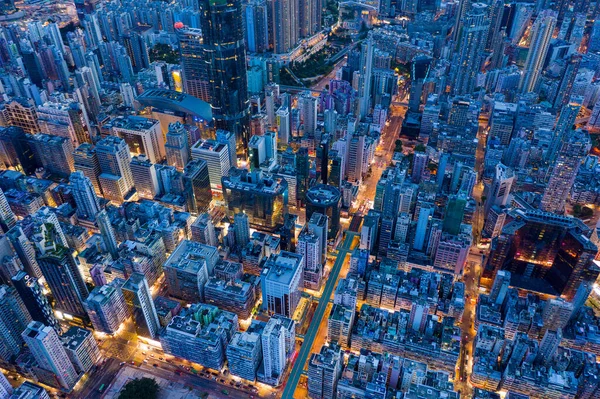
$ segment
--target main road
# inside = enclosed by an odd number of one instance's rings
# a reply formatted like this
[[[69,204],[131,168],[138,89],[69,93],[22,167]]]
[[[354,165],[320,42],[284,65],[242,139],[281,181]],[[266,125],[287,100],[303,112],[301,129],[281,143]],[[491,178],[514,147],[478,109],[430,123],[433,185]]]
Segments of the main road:
[[[309,356],[313,343],[325,314],[329,302],[333,291],[337,283],[338,277],[344,263],[352,248],[352,244],[357,233],[346,231],[344,241],[337,247],[338,253],[336,259],[316,309],[310,325],[304,337],[304,341],[284,389],[282,396],[283,399],[293,399],[295,391]]]

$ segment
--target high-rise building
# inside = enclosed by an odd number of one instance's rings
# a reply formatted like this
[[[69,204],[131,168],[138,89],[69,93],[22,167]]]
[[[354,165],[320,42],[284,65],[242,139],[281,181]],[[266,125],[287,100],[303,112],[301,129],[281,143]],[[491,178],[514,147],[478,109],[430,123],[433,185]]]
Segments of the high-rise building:
[[[434,205],[430,203],[422,203],[419,212],[414,240],[413,245],[413,249],[420,251],[424,250],[426,246],[427,231],[432,217],[434,212]]]
[[[263,331],[262,336],[263,374],[259,376],[259,380],[276,386],[281,380],[286,364],[287,357],[286,348],[286,329],[282,319],[271,317],[267,323]]]
[[[283,54],[288,52],[294,48],[298,42],[299,38],[299,17],[298,10],[299,4],[298,0],[276,0],[268,3],[270,7],[269,14],[271,18],[269,22],[271,35],[269,39],[272,44],[272,49],[275,54]]]
[[[298,15],[297,15],[299,26],[299,33],[300,37],[308,37],[313,35],[321,30],[322,9],[323,7],[321,0],[298,0]]]
[[[542,72],[547,53],[557,20],[555,11],[545,10],[539,13],[531,29],[530,35],[531,39],[528,54],[519,84],[519,90],[524,93],[532,92],[538,90],[539,78]]]
[[[248,216],[244,213],[238,213],[234,215],[234,222],[233,226],[236,244],[242,248],[246,246],[250,241],[250,228]]]
[[[155,119],[151,119],[140,116],[128,116],[114,118],[103,126],[104,129],[109,129],[113,135],[122,138],[126,143],[131,153],[137,155],[144,154],[153,163],[161,163],[165,158],[165,149],[164,136],[162,132],[160,122]]]
[[[51,291],[55,301],[55,309],[73,316],[86,317],[86,313],[83,304],[88,295],[88,290],[84,280],[78,267],[78,263],[74,255],[74,250],[55,242],[50,239],[45,242],[45,246],[38,256],[37,259],[40,269]],[[47,237],[50,237],[50,231],[47,231]],[[52,226],[49,230],[53,230]]]
[[[249,381],[256,381],[256,373],[260,365],[262,358],[262,339],[261,332],[263,331],[252,331],[256,323],[254,320],[248,332],[236,332],[227,347],[227,356],[229,367],[231,374],[235,375]]]
[[[159,338],[165,353],[176,356],[215,370],[221,370],[224,364],[226,355],[226,347],[238,329],[238,318],[236,314],[221,310],[215,306],[204,304],[194,304],[173,318]]]
[[[573,310],[573,304],[559,297],[560,298],[552,298],[545,302],[542,312],[542,322],[543,324],[539,335],[543,337],[548,330],[556,331],[563,330],[567,325]]]
[[[249,140],[249,104],[246,68],[246,50],[244,40],[244,25],[241,0],[235,0],[228,2],[215,2],[208,0],[200,0],[198,4],[201,16],[200,20],[203,40],[203,46],[207,55],[207,61],[210,66],[209,70],[211,98],[210,102],[216,127],[227,130],[235,134],[238,145],[242,143],[246,146]]]
[[[201,213],[196,219],[189,229],[191,229],[192,241],[194,241],[211,246],[218,247],[218,239],[216,233],[214,224],[212,223],[212,219],[210,213]]]
[[[37,162],[44,167],[46,172],[62,178],[66,178],[75,170],[74,166],[73,145],[70,139],[53,135],[45,134],[36,134],[30,136],[28,140],[32,151]]]
[[[565,203],[570,193],[581,163],[583,159],[588,153],[591,147],[590,137],[586,131],[579,130],[575,130],[564,139],[560,145],[560,149],[549,180],[544,192],[541,203],[541,209],[548,212],[563,213]]]
[[[489,297],[492,302],[498,305],[502,305],[507,294],[510,284],[511,273],[506,270],[500,270],[496,275],[490,293]]]
[[[211,90],[209,72],[210,64],[206,52],[204,51],[202,30],[198,29],[181,26],[176,30],[179,46],[183,85],[184,91],[189,94],[206,102],[210,103],[211,99]]]
[[[151,200],[160,193],[159,186],[155,164],[151,162],[145,154],[131,157],[130,167],[137,193],[140,198],[149,199]]]
[[[231,219],[237,213],[244,212],[248,216],[250,225],[263,230],[273,231],[284,222],[284,217],[288,212],[288,185],[286,180],[281,176],[260,172],[250,172],[245,169],[232,168],[228,176],[222,176],[223,195],[226,205],[226,213]]]
[[[11,209],[4,193],[0,188],[0,227],[3,233],[8,233],[8,231],[12,229],[16,224],[17,220],[15,215]]]
[[[110,334],[114,334],[129,315],[120,284],[113,280],[113,283],[94,288],[85,302],[85,307],[95,330]]]
[[[268,13],[269,9],[268,4],[265,0],[253,0],[243,5],[245,25],[245,40],[248,53],[265,53],[269,48],[269,29],[270,31]]]
[[[492,241],[490,255],[484,273],[492,278],[501,270],[511,271],[511,286],[554,295],[559,295],[567,300],[573,299],[580,284],[595,281],[600,271],[593,261],[598,249],[588,238],[591,233],[588,227],[578,219],[535,210],[512,209],[506,218],[511,221],[505,225],[501,234]]]
[[[276,114],[277,128],[278,126],[277,134],[277,138],[278,142],[285,146],[289,143],[291,136],[291,125],[290,112],[288,107],[283,106],[277,110]]]
[[[13,389],[13,388],[4,374],[0,374],[0,398],[3,399],[8,399],[12,397]]]
[[[341,195],[340,191],[335,187],[329,185],[319,184],[309,189],[306,194],[306,220],[310,220],[314,213],[319,213],[328,217],[328,239],[333,239],[337,237],[339,231],[340,225]]]
[[[261,284],[263,299],[263,308],[271,314],[277,314],[292,318],[300,299],[300,293],[299,289],[302,278],[302,267],[303,259],[302,255],[285,251],[282,251],[278,254],[272,254],[266,262],[261,273]]]
[[[305,288],[313,289],[318,291],[320,288],[323,275],[322,258],[322,251],[321,247],[322,243],[321,238],[316,234],[310,231],[307,225],[301,232],[297,241],[296,252],[303,256],[303,280]]]
[[[123,285],[122,289],[125,300],[131,311],[136,328],[137,334],[153,339],[157,336],[160,328],[160,324],[149,287],[146,279],[142,273],[133,273]]]
[[[491,207],[496,206],[505,206],[508,201],[511,188],[515,178],[514,170],[500,163],[496,165],[494,174],[485,205],[485,214],[487,215]]]
[[[536,359],[536,361],[543,364],[547,364],[551,361],[555,354],[559,346],[562,339],[562,333],[561,329],[555,330],[551,330],[546,330],[540,343]]]
[[[91,180],[80,171],[77,171],[72,173],[69,180],[73,197],[77,206],[77,211],[78,217],[91,221],[95,220],[96,216],[100,211],[100,205],[93,186]]]
[[[14,169],[22,172],[28,175],[34,173],[37,166],[33,153],[27,141],[28,136],[22,128],[16,126],[0,127],[0,165],[4,165],[5,169]]]
[[[164,271],[166,279],[169,295],[190,302],[197,302],[203,299],[204,288],[209,276],[213,275],[215,266],[218,259],[218,253],[217,248],[193,241],[183,240],[169,257],[164,266]]]
[[[484,51],[489,28],[488,10],[488,6],[483,3],[462,2],[461,6],[467,8],[462,25],[460,43],[458,47],[457,60],[458,67],[454,84],[453,89],[454,94],[459,95],[470,94],[474,90],[476,83],[477,75],[480,71],[485,58]]]
[[[78,373],[87,373],[100,361],[101,357],[100,351],[93,335],[93,331],[76,326],[71,326],[61,337],[66,352]]]
[[[36,278],[33,278],[23,271],[19,271],[11,280],[12,285],[14,286],[22,301],[30,315],[32,320],[40,322],[55,329],[59,335],[62,331],[59,323],[55,316],[52,308],[46,297],[43,293],[41,287],[38,283]]]
[[[129,149],[125,140],[115,136],[107,136],[96,143],[96,151],[100,167],[102,172],[99,176],[99,181],[103,192],[104,198],[121,203],[130,195],[134,188],[134,181],[130,166],[131,158]]]
[[[337,391],[337,382],[341,376],[344,360],[343,352],[338,344],[332,343],[322,347],[320,353],[315,353],[311,354],[308,367],[308,394],[310,399],[335,399]]]
[[[89,178],[93,185],[97,195],[102,195],[102,192],[98,178],[101,173],[100,166],[95,148],[90,143],[83,143],[73,151],[74,162],[74,166],[77,171],[83,172],[84,175]]]
[[[25,235],[21,227],[19,226],[15,226],[6,233],[6,236],[11,243],[12,247],[20,260],[26,273],[35,278],[38,279],[43,276],[38,264],[36,257],[35,248]]]
[[[328,232],[329,230],[328,225],[329,221],[327,216],[321,213],[315,212],[311,216],[307,223],[309,231],[318,236],[320,241],[321,255],[321,262],[324,263],[326,259],[327,253]]]
[[[166,135],[166,143],[165,145],[167,164],[176,167],[178,171],[182,171],[188,162],[190,157],[190,148],[188,140],[188,134],[184,126],[179,122],[175,122],[170,124],[169,123],[168,131]]]
[[[19,387],[14,390],[13,395],[10,399],[50,399],[50,396],[46,390],[41,386],[35,384],[28,381],[24,381]]]
[[[3,361],[8,362],[12,361],[15,356],[19,354],[23,345],[23,340],[20,334],[27,326],[32,319],[23,302],[17,292],[15,288],[3,284],[0,289],[0,357]]]
[[[106,210],[103,210],[97,214],[96,219],[96,223],[100,231],[101,236],[107,251],[110,253],[114,260],[119,259],[118,246],[114,230],[111,223],[110,218]]]
[[[21,334],[37,363],[40,368],[49,372],[53,373],[60,387],[70,390],[75,384],[79,378],[78,374],[63,345],[60,338],[54,329],[41,323],[33,320]]]
[[[201,139],[192,146],[191,151],[191,155],[192,159],[201,159],[207,163],[211,188],[217,190],[221,190],[221,178],[224,176],[228,176],[231,166],[230,161],[230,157],[227,145],[220,143],[215,140],[203,140]]]
[[[184,188],[183,193],[186,200],[187,210],[194,215],[208,211],[212,200],[212,193],[210,183],[209,170],[207,164],[207,162],[201,159],[196,159],[189,161],[184,170],[183,177],[183,182]]]

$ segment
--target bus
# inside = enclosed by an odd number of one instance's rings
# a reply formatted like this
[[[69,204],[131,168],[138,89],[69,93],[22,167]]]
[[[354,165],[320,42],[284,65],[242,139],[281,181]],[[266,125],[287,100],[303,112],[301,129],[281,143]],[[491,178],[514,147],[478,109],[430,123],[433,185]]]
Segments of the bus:
[[[105,388],[105,384],[100,384],[102,385],[98,388],[98,392],[100,393],[104,392]]]

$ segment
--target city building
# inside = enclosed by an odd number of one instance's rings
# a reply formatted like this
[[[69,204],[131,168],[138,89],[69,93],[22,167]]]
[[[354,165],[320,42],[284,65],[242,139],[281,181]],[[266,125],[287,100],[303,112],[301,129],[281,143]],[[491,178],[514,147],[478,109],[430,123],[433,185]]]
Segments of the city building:
[[[54,329],[36,321],[32,321],[21,334],[37,363],[38,367],[53,374],[58,386],[67,390],[71,390],[79,379],[79,376],[64,347],[59,336]]]
[[[202,139],[192,145],[191,150],[191,158],[204,160],[208,167],[211,188],[215,190],[221,190],[221,180],[223,176],[228,176],[231,167],[229,151],[227,145],[218,142],[214,140],[202,140]]]
[[[338,235],[340,224],[341,194],[337,188],[329,185],[319,184],[309,189],[306,194],[306,220],[310,220],[314,212],[327,216],[328,220],[328,230],[327,239],[335,239]]]
[[[159,121],[155,119],[149,119],[145,117],[131,116],[125,117],[118,117],[105,124],[103,128],[111,131],[112,134],[123,139],[128,147],[131,154],[139,155],[143,154],[153,163],[158,163],[162,161],[166,158],[164,136]]]
[[[96,331],[100,331],[109,334],[113,334],[117,332],[121,325],[129,315],[122,291],[119,283],[115,281],[113,283],[94,288],[85,302],[85,307],[93,326]]]
[[[277,314],[292,318],[300,299],[300,284],[302,280],[302,272],[303,256],[299,254],[283,251],[278,254],[272,254],[267,260],[263,267],[261,274],[261,285],[263,300],[263,308],[271,314]]]
[[[121,203],[131,195],[135,185],[130,165],[131,159],[130,150],[125,140],[115,136],[108,136],[96,142],[96,152],[101,172],[98,178],[104,198],[119,203]]]
[[[169,123],[168,130],[166,136],[165,148],[167,165],[176,167],[178,171],[182,172],[190,158],[190,147],[188,139],[188,134],[184,126],[179,122]]]
[[[53,310],[50,304],[36,278],[30,276],[23,271],[19,271],[16,275],[12,277],[11,282],[26,308],[32,320],[40,322],[55,329],[60,334],[62,330],[60,325],[54,314]],[[20,307],[13,305],[15,310]]]
[[[284,217],[287,213],[288,201],[288,185],[285,179],[279,176],[261,172],[250,172],[244,169],[231,168],[229,176],[222,176],[223,196],[225,200],[227,214],[232,220],[235,214],[242,212],[246,214],[251,226],[261,230],[272,231],[284,222]]]
[[[95,220],[96,216],[100,211],[100,204],[91,180],[80,171],[75,171],[70,176],[69,181],[71,188],[71,192],[77,206],[77,213],[79,218],[91,221]]]
[[[122,290],[125,302],[128,306],[133,317],[134,323],[138,334],[153,339],[157,336],[160,328],[160,324],[147,280],[143,274],[139,273],[133,273],[129,278],[122,286]]]
[[[27,326],[32,319],[25,305],[14,288],[3,284],[0,288],[0,358],[7,363],[13,360],[13,358],[19,354],[23,346],[23,341],[20,332],[24,331]]]
[[[343,352],[339,346],[333,343],[328,345],[324,345],[321,349],[320,353],[313,353],[310,358],[308,368],[308,394],[311,399],[333,399],[337,397],[337,385],[338,381],[341,376],[344,360]]]
[[[66,352],[78,373],[88,373],[101,359],[101,354],[91,330],[86,329],[76,326],[72,326],[60,337]]]
[[[202,300],[204,297],[204,287],[209,277],[213,275],[215,266],[219,256],[216,248],[195,241],[182,240],[175,250],[169,257],[164,265],[164,269],[169,295],[186,301],[192,303]]]
[[[193,304],[192,306],[182,311],[179,315],[174,317],[160,336],[160,341],[165,353],[185,359],[211,369],[221,371],[226,358],[226,347],[238,329],[238,319],[235,314],[220,310],[215,306],[203,304]]]

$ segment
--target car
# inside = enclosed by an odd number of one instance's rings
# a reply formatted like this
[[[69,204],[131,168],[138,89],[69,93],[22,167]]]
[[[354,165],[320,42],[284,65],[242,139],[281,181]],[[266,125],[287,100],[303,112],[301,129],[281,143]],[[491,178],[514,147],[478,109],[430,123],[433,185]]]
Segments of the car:
[[[142,355],[146,355],[146,352],[144,351],[143,350]]]
[[[125,362],[121,362],[120,365],[121,366],[125,365],[127,363]]]
[[[152,366],[156,368],[158,367],[158,364],[154,363]]]
[[[135,362],[133,361],[130,362],[132,363],[130,364],[135,365]]]
[[[143,363],[147,363],[149,362],[145,359],[144,358]]]
[[[225,383],[225,380],[224,379],[220,379],[219,382],[221,383]]]
[[[163,357],[159,357],[159,360],[163,361],[165,359]]]
[[[235,385],[235,382],[234,381],[230,381],[230,385],[233,386]]]

